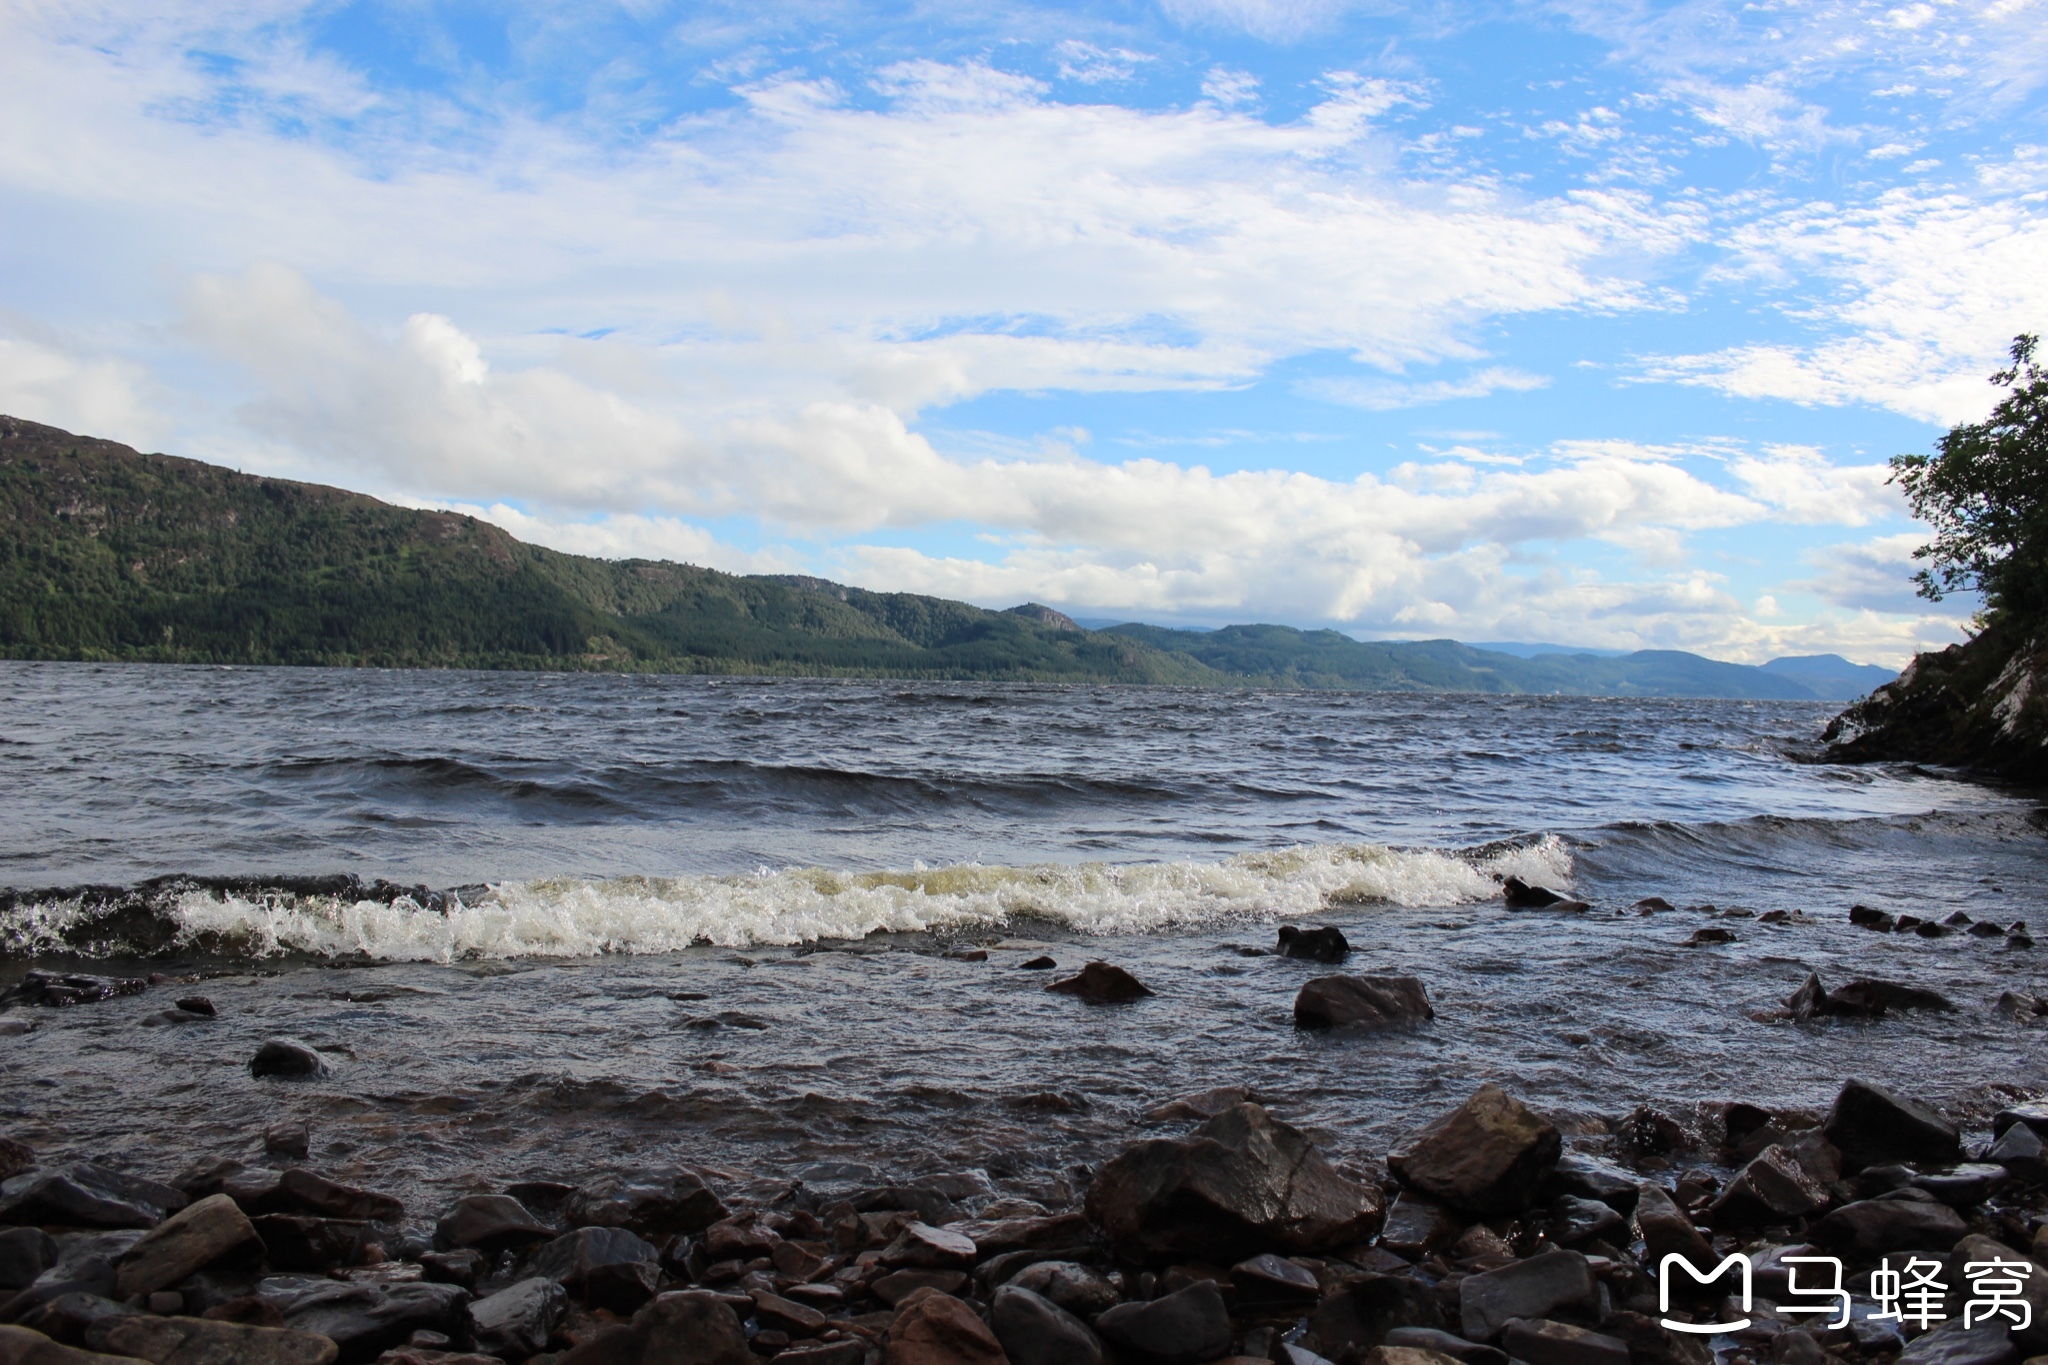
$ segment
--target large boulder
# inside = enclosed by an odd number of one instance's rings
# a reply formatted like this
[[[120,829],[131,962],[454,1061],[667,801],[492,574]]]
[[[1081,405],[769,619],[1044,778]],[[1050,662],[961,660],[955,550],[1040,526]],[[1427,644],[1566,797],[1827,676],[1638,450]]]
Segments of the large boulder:
[[[217,1194],[192,1204],[154,1228],[116,1259],[116,1293],[123,1299],[164,1289],[211,1265],[232,1257],[261,1258],[261,1246],[250,1220],[227,1194]]]
[[[565,1290],[552,1279],[540,1274],[520,1281],[469,1306],[477,1346],[481,1351],[510,1359],[521,1359],[541,1352],[568,1307]]]
[[[636,1312],[629,1323],[600,1330],[556,1358],[557,1365],[754,1365],[756,1358],[751,1351],[740,1320],[731,1306],[708,1290],[663,1292]]]
[[[1483,1215],[1518,1212],[1536,1203],[1562,1152],[1559,1130],[1495,1086],[1486,1083],[1456,1110],[1404,1140],[1387,1158],[1388,1169],[1406,1186],[1456,1208]]]
[[[991,1306],[990,1325],[1011,1365],[1099,1365],[1103,1359],[1102,1345],[1092,1330],[1075,1316],[1029,1289],[1012,1284],[998,1289]]]
[[[549,1241],[535,1253],[533,1263],[534,1273],[579,1292],[594,1274],[609,1266],[640,1263],[653,1264],[660,1260],[657,1248],[630,1231],[616,1227],[583,1227]]]
[[[1008,1365],[1002,1346],[981,1318],[963,1301],[930,1288],[909,1295],[899,1306],[889,1328],[885,1358],[888,1365]]]
[[[1353,1026],[1377,1027],[1426,1021],[1434,1018],[1423,983],[1413,976],[1330,976],[1313,979],[1302,986],[1293,1005],[1297,1027],[1322,1028]]]
[[[394,1197],[341,1184],[303,1168],[289,1168],[278,1174],[276,1199],[281,1203],[314,1215],[339,1219],[396,1223],[404,1217],[404,1205]]]
[[[1231,1327],[1226,1305],[1215,1282],[1200,1279],[1185,1288],[1150,1301],[1122,1303],[1098,1317],[1096,1328],[1121,1354],[1149,1365],[1194,1365],[1215,1360],[1229,1351]]]
[[[1191,1257],[1230,1263],[1264,1252],[1311,1253],[1371,1240],[1384,1218],[1384,1197],[1377,1186],[1355,1182],[1337,1173],[1299,1130],[1272,1118],[1260,1105],[1246,1102],[1209,1119],[1185,1139],[1155,1139],[1134,1144],[1102,1168],[1086,1193],[1086,1210],[1122,1254],[1136,1261]]]
[[[1961,1159],[1960,1129],[1932,1107],[1879,1086],[1853,1079],[1843,1085],[1823,1125],[1826,1136],[1841,1152],[1849,1170],[1893,1162],[1953,1163]]]
[[[555,1234],[539,1221],[518,1201],[507,1195],[473,1195],[459,1199],[449,1213],[436,1225],[435,1242],[442,1249],[476,1247],[489,1253],[551,1240]]]

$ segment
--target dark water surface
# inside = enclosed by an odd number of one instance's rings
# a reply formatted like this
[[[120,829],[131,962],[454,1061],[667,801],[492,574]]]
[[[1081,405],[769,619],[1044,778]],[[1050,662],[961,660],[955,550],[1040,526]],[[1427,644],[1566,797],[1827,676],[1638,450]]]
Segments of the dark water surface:
[[[2038,1031],[1991,1008],[2003,990],[2048,990],[2036,953],[1961,934],[1933,941],[1851,929],[1848,905],[2048,925],[2048,864],[2032,800],[1905,769],[1834,769],[1792,762],[1828,719],[1826,704],[1317,694],[636,677],[0,664],[0,885],[135,884],[174,873],[280,878],[339,873],[462,890],[444,903],[169,887],[118,917],[67,893],[23,897],[0,914],[0,986],[34,963],[206,978],[71,1010],[18,1008],[0,1017],[0,1129],[53,1156],[100,1156],[159,1175],[205,1153],[248,1156],[262,1124],[288,1112],[310,1118],[321,1165],[425,1201],[521,1176],[574,1177],[625,1163],[684,1161],[818,1183],[972,1167],[1027,1193],[1117,1149],[1159,1101],[1220,1084],[1247,1084],[1350,1157],[1377,1158],[1392,1138],[1491,1078],[1589,1132],[1640,1102],[1822,1105],[1849,1073],[1969,1108],[2048,1085]],[[1356,949],[1346,971],[1414,973],[1426,982],[1438,1019],[1412,1033],[1311,1035],[1292,1027],[1293,992],[1325,967],[1236,951],[1271,945],[1274,922],[1339,923]],[[1905,980],[1949,994],[1957,1013],[1798,1026],[1770,1015],[1808,971]],[[1044,951],[1069,967],[1100,956],[1130,967],[1159,994],[1131,1007],[1092,1007],[1052,994],[1018,963]],[[285,1033],[330,1050],[332,1077],[305,1083],[250,1080],[244,1063],[260,1040]],[[1625,907],[1651,893],[1680,904],[1802,911],[1810,924],[1727,919],[1735,944],[1682,947],[1707,911],[1638,915]],[[1508,872],[1594,901],[1585,915],[1506,912],[1496,884]],[[143,1022],[194,989],[216,1002],[218,1021],[152,1028]]]

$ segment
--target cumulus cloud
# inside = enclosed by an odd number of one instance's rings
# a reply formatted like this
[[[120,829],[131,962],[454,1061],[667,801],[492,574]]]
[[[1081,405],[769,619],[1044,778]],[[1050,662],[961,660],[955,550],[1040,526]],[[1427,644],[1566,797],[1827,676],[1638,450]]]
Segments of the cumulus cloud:
[[[158,412],[156,385],[142,365],[27,320],[0,313],[0,413],[140,444],[155,440],[167,427]]]
[[[1918,596],[1912,575],[1924,565],[1912,556],[1928,539],[1924,534],[1906,533],[1829,546],[1808,555],[1808,560],[1817,572],[1813,578],[1793,584],[1819,595],[1833,605],[1857,610],[1955,618],[1967,616],[1976,609],[1976,601],[1968,594],[1945,599],[1938,605]]]

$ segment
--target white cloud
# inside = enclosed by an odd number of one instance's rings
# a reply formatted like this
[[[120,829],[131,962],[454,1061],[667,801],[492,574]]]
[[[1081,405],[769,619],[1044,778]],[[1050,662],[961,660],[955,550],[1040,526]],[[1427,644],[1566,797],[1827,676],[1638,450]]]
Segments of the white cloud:
[[[1153,60],[1151,55],[1122,48],[1106,49],[1078,39],[1067,39],[1056,45],[1054,52],[1061,78],[1086,84],[1116,83],[1129,80],[1140,66]]]
[[[1928,537],[1920,533],[1905,533],[1828,546],[1806,556],[1817,572],[1815,577],[1788,585],[1814,592],[1832,605],[1856,610],[1916,616],[1965,617],[1976,609],[1976,602],[1968,596],[1945,598],[1939,605],[1919,597],[1911,576],[1924,565],[1912,557],[1915,551],[1927,543]]]
[[[1509,367],[1495,367],[1476,370],[1461,379],[1409,382],[1393,379],[1360,379],[1328,377],[1305,380],[1295,384],[1295,391],[1322,400],[1377,411],[1386,411],[1438,403],[1463,398],[1480,398],[1499,392],[1529,392],[1549,386],[1550,378]]]
[[[1290,43],[1326,29],[1349,10],[1359,7],[1359,0],[1160,0],[1163,11],[1179,23],[1240,31],[1268,42]]]
[[[168,426],[156,410],[161,396],[144,366],[23,319],[0,314],[0,413],[76,431],[142,444],[157,440]]]
[[[1768,448],[1763,457],[1743,455],[1729,461],[1730,472],[1750,496],[1775,509],[1779,520],[1802,524],[1858,526],[1905,514],[1904,499],[1889,483],[1891,469],[1885,464],[1853,466],[1831,464],[1820,451],[1809,447],[1779,446]]]

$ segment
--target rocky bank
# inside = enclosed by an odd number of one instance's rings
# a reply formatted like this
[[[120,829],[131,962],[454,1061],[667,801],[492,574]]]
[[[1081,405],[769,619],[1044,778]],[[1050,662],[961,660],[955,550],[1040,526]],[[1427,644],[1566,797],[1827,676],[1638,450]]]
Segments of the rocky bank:
[[[2048,640],[1994,626],[1965,643],[1917,656],[1895,681],[1879,687],[1834,719],[1825,731],[1823,761],[1853,763],[1900,760],[1954,766],[2026,784],[2048,783]]]

